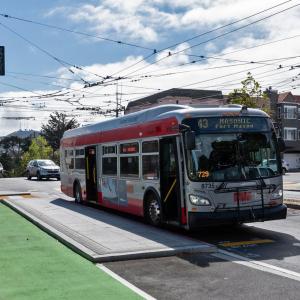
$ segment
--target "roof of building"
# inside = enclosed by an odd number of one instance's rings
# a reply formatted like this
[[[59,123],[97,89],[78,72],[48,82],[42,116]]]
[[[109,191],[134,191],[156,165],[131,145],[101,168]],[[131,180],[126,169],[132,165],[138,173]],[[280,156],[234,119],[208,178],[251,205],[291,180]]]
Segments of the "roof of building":
[[[201,99],[201,98],[205,99],[210,98],[219,99],[223,99],[223,96],[221,91],[211,90],[207,90],[187,89],[174,88],[168,90],[151,95],[128,103],[127,108],[128,109],[135,106],[139,106],[145,104],[154,104],[158,102],[158,100],[168,96],[179,97],[188,97],[194,99]]]
[[[292,95],[291,92],[286,92],[284,93],[278,94],[278,102],[284,102],[289,95]]]
[[[293,95],[293,96],[295,100],[295,103],[296,101],[299,105],[300,103],[300,95]]]

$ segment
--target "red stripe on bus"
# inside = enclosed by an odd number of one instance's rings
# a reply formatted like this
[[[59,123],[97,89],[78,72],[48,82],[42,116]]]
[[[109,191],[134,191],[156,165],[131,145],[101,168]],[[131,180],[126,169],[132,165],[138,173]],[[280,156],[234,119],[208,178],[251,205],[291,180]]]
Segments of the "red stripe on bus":
[[[181,224],[183,224],[183,225],[187,224],[187,219],[186,208],[182,207],[184,208],[181,208]]]
[[[123,205],[119,205],[103,198],[101,204],[98,199],[98,204],[105,207],[121,211],[135,215],[142,216],[143,216],[143,202],[141,199],[137,199],[131,198],[127,199],[127,203]],[[98,192],[98,196],[99,198],[99,194]]]
[[[63,147],[67,147],[96,144],[101,143],[141,138],[161,135],[165,135],[178,133],[178,123],[176,118],[172,117],[167,119],[154,121],[143,124],[110,130],[102,132],[101,131],[85,135],[78,136],[67,138],[61,140],[61,144]]]
[[[103,204],[103,196],[102,192],[98,192],[98,202],[100,205]]]
[[[69,186],[61,185],[61,191],[65,194],[70,197],[71,197],[75,196],[73,194],[73,188]]]

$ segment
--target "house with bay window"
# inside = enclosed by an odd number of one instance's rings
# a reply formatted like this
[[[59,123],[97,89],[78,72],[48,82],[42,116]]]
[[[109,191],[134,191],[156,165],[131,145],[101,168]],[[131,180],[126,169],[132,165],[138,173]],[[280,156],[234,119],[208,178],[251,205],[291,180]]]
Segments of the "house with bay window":
[[[300,96],[294,95],[290,92],[286,92],[277,95],[277,112],[273,117],[278,131],[280,135],[284,140],[286,145],[286,150],[284,153],[283,158],[289,166],[290,169],[300,169]]]

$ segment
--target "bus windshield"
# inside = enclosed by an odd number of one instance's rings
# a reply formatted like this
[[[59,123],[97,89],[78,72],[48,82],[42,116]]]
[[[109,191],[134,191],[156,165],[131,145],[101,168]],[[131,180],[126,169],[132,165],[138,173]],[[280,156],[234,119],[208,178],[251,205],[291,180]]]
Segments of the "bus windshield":
[[[194,127],[196,135],[196,149],[187,152],[187,169],[190,179],[194,181],[227,181],[252,180],[275,176],[281,174],[280,167],[280,162],[278,153],[276,149],[276,135],[270,131],[255,131],[254,128],[240,128],[234,131],[233,128],[224,130],[217,129],[214,134],[212,129],[206,130],[202,127],[199,131],[199,124],[202,124],[199,118],[197,124],[198,128]],[[267,130],[267,122],[264,129]]]

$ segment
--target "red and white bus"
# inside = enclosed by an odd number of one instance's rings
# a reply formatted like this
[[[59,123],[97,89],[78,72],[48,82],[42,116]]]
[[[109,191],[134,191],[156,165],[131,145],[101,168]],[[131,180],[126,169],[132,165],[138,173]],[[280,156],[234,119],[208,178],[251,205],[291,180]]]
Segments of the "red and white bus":
[[[281,145],[276,136],[270,117],[262,111],[241,106],[213,108],[195,108],[179,105],[164,105],[105,121],[67,131],[61,141],[61,190],[70,197],[74,197],[76,202],[92,202],[102,206],[144,217],[152,224],[170,223],[188,229],[215,224],[252,222],[286,218],[287,209],[283,202],[282,168],[279,149]]]

